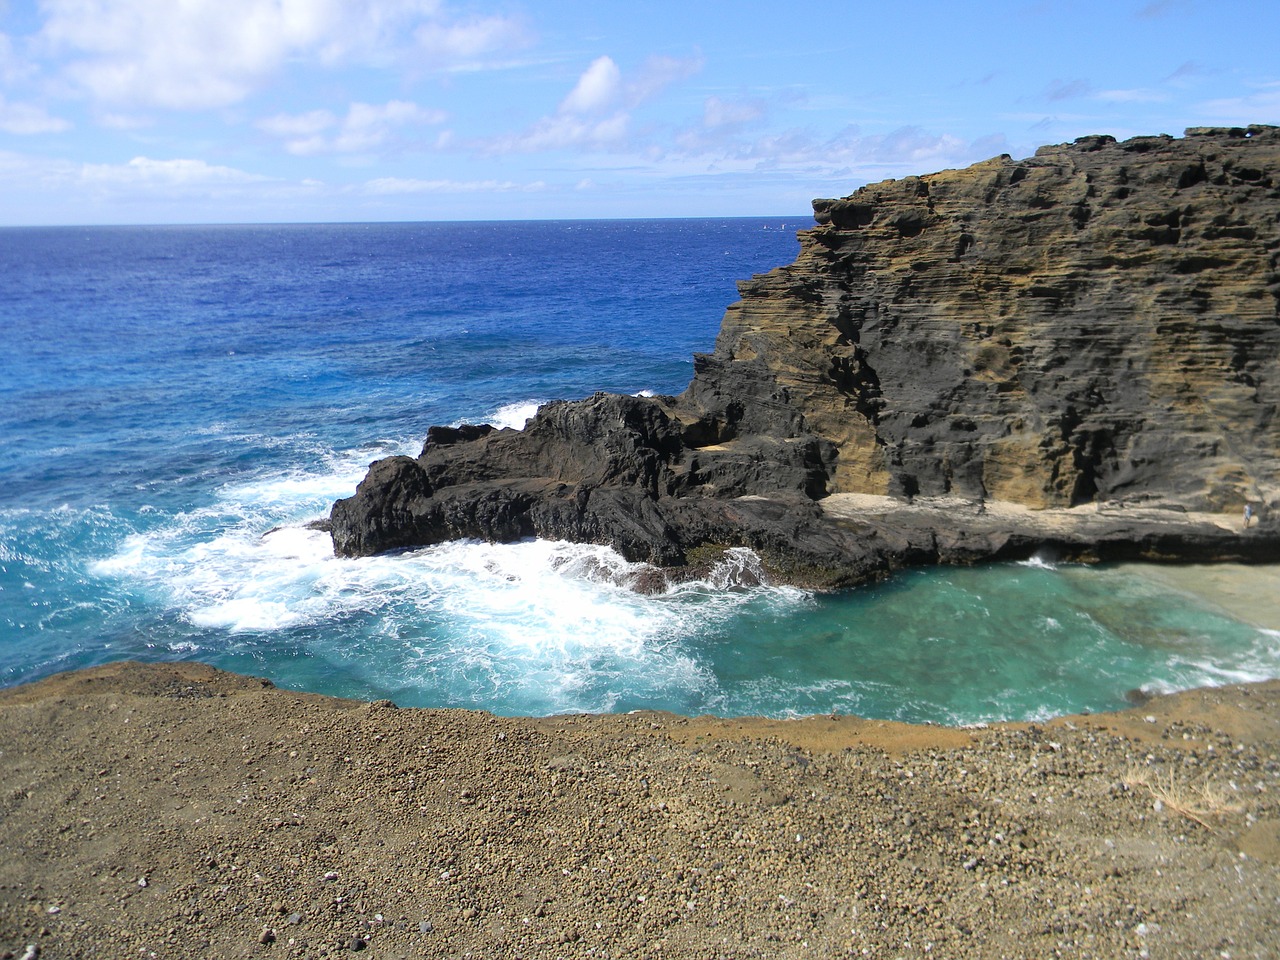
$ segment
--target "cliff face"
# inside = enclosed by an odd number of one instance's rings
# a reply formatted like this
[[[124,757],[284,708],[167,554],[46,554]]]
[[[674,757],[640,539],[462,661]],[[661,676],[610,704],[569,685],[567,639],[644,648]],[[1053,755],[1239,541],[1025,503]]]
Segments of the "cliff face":
[[[819,226],[801,235],[803,250],[796,263],[741,285],[742,301],[729,309],[713,357],[704,360],[685,399],[714,408],[723,405],[724,388],[779,397],[809,431],[834,445],[826,491],[989,498],[1045,507],[1114,499],[1163,498],[1202,510],[1275,496],[1280,376],[1280,128],[1252,128],[1248,131],[1193,131],[1183,140],[1152,136],[1119,143],[1101,137],[1044,149],[1022,163],[1000,158],[962,170],[870,185],[844,200],[814,202]],[[765,412],[758,430],[793,422]]]
[[[669,565],[683,563],[689,549],[706,543],[752,545],[783,571],[844,569],[838,576],[791,574],[793,578],[846,583],[899,563],[999,554],[1013,548],[982,533],[953,556],[941,544],[967,538],[962,518],[949,530],[899,517],[893,524],[823,508],[835,493],[998,502],[1043,509],[1116,503],[1213,512],[1280,499],[1280,127],[1189,130],[1185,139],[1088,137],[1017,162],[1003,156],[968,168],[870,185],[841,200],[815,200],[816,227],[800,233],[802,252],[794,263],[740,284],[742,301],[728,308],[713,354],[696,356],[694,380],[679,398],[604,397],[545,406],[524,432],[433,430],[422,456],[375,463],[356,496],[336,504],[331,518],[336,552],[355,555],[467,536],[501,540],[536,535],[613,543],[631,557]],[[1240,538],[1218,537],[1221,555],[1238,555]],[[1080,549],[1110,535],[1094,532],[1070,538]],[[1114,542],[1147,543],[1142,533],[1127,527]],[[1211,530],[1184,551],[1204,554]]]

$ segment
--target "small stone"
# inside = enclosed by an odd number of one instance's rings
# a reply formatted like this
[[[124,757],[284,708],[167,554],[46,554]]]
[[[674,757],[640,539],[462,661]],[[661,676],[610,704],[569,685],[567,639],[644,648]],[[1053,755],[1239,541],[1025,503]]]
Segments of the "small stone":
[[[300,923],[302,919],[302,915],[299,913],[292,913],[288,918],[287,922],[291,925],[296,925]]]
[[[354,952],[358,952],[364,950],[367,945],[366,941],[362,938],[357,936],[352,938],[349,945],[349,949]]]
[[[275,931],[268,926],[264,926],[258,938],[258,942],[263,945],[269,944],[275,941],[276,937]]]
[[[427,921],[421,921],[419,924],[419,933],[426,934],[432,932],[433,926],[431,922]]]

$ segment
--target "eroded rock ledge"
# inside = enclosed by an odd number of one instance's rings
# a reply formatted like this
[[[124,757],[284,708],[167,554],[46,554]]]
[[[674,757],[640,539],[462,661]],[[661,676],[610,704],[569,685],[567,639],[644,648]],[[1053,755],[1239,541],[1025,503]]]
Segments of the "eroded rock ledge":
[[[1276,560],[1280,534],[1270,509],[1280,503],[1280,127],[1192,128],[1185,137],[1083,138],[1015,162],[1006,155],[966,168],[868,185],[845,199],[814,201],[816,227],[801,232],[798,260],[740,284],[741,301],[728,307],[713,354],[696,355],[694,380],[679,397],[606,396],[544,405],[523,431],[433,427],[421,455],[376,461],[353,497],[335,503],[330,520],[336,553],[357,556],[469,537],[505,541],[534,536],[611,544],[631,559],[679,568],[710,546],[750,546],[780,579],[822,587],[852,585],[904,565],[1025,556],[1042,549],[1089,559]],[[1249,530],[1241,530],[1245,503],[1257,514]]]

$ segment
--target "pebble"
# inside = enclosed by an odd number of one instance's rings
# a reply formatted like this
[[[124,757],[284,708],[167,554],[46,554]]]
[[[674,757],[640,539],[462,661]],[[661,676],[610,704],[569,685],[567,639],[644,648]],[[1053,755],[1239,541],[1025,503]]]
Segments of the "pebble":
[[[37,918],[26,935],[54,957],[101,896],[107,919],[84,940],[103,956],[132,955],[147,935],[169,936],[165,955],[186,959],[220,955],[204,940],[214,929],[240,928],[238,954],[334,957],[362,950],[379,957],[641,956],[659,942],[668,960],[715,956],[961,956],[973,930],[990,939],[992,954],[1138,956],[1140,950],[1212,957],[1227,945],[1236,956],[1266,956],[1275,932],[1265,919],[1280,893],[1269,866],[1223,845],[1223,837],[1280,819],[1280,770],[1263,769],[1265,752],[1217,760],[1201,748],[1195,770],[1179,765],[1186,748],[1157,745],[1160,728],[1135,724],[1145,741],[1059,725],[1035,735],[993,726],[969,747],[892,755],[855,743],[834,752],[814,751],[805,767],[785,740],[723,742],[705,736],[697,748],[649,735],[649,718],[582,720],[583,733],[531,733],[509,757],[494,747],[493,726],[461,714],[428,714],[424,733],[352,776],[290,788],[290,779],[263,788],[280,793],[263,821],[290,823],[299,803],[313,810],[301,832],[259,830],[256,820],[218,838],[217,850],[176,848],[188,870],[157,859],[163,883],[139,892],[137,862],[149,862],[139,841],[77,887],[25,888],[23,910],[42,915],[55,905],[73,918],[49,917],[50,939],[39,939]],[[1243,810],[1211,820],[1221,835],[1165,810],[1155,817],[1150,792],[1119,789],[1125,771],[1149,753],[1154,768],[1185,782],[1239,783],[1231,798]],[[156,931],[111,901],[131,890],[173,908],[172,930]],[[1220,906],[1224,850],[1245,871],[1227,912]],[[342,750],[365,734],[339,711],[328,739]],[[1179,898],[1214,922],[1202,931],[1172,907]],[[1156,870],[1128,853],[1136,842],[1164,857]],[[133,803],[109,810],[124,830],[133,830]],[[0,881],[0,929],[4,902],[18,897]],[[406,754],[413,758],[417,784],[405,779]],[[637,739],[607,731],[634,725]],[[723,786],[742,785],[726,806]],[[587,736],[594,725],[605,729],[599,744]],[[550,802],[551,789],[562,788],[564,803]],[[463,751],[482,740],[479,760]],[[474,804],[454,806],[464,788]],[[1003,940],[1013,928],[1026,943]],[[555,770],[550,756],[572,757]],[[847,907],[838,931],[829,922]]]

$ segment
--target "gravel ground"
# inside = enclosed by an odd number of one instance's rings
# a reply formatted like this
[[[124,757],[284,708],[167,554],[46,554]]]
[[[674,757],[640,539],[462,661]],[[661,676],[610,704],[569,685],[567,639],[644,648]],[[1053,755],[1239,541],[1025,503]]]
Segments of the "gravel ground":
[[[264,682],[191,664],[115,664],[0,692],[0,958],[315,957],[461,958],[1032,957],[1275,958],[1280,942],[1280,681],[1155,699],[1127,713],[961,731],[821,716],[800,721],[688,719],[662,714],[515,719],[457,711],[409,710],[279,691]]]

